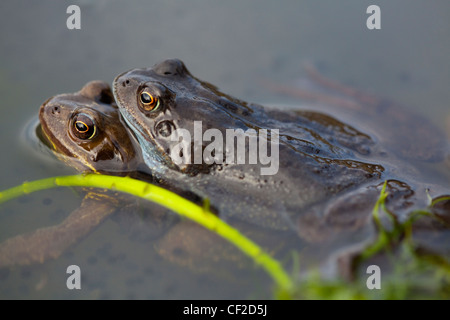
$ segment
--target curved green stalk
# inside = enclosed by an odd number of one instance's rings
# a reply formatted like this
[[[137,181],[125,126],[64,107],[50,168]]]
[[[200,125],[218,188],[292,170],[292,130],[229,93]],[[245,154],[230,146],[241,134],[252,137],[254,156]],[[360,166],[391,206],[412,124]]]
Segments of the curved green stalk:
[[[383,249],[389,244],[390,236],[383,226],[379,214],[380,206],[385,210],[385,201],[388,195],[386,191],[387,181],[385,181],[381,190],[380,195],[372,211],[372,217],[376,226],[378,230],[378,236],[374,243],[371,244],[359,255],[359,261],[367,259],[377,253]]]
[[[279,262],[266,253],[256,244],[241,234],[239,231],[225,223],[207,209],[199,206],[172,192],[157,186],[138,180],[127,177],[122,177],[92,174],[84,175],[60,176],[30,182],[26,182],[21,185],[11,188],[0,193],[0,203],[19,196],[37,191],[61,186],[72,187],[74,186],[104,188],[124,192],[154,202],[172,210],[180,215],[184,216],[219,234],[233,244],[258,264],[264,268],[282,290],[287,294],[292,290],[293,284],[291,279],[284,270]]]

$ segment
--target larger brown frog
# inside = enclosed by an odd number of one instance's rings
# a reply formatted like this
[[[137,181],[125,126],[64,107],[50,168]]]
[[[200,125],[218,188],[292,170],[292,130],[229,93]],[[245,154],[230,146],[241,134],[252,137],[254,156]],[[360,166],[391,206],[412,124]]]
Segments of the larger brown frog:
[[[113,84],[114,94],[121,113],[129,126],[136,134],[143,153],[145,162],[154,175],[211,201],[212,205],[223,219],[237,218],[272,229],[293,230],[312,242],[329,241],[326,252],[367,241],[373,236],[374,232],[370,214],[384,180],[389,180],[387,205],[402,221],[413,209],[426,207],[428,201],[425,190],[432,185],[422,183],[413,188],[408,185],[415,183],[412,173],[418,173],[404,158],[414,158],[423,161],[442,161],[445,148],[442,134],[432,126],[428,126],[418,117],[396,112],[388,103],[374,103],[363,105],[374,108],[356,111],[365,114],[369,120],[382,111],[387,120],[369,127],[353,126],[323,112],[300,110],[294,112],[266,109],[259,105],[247,103],[220,92],[216,87],[193,76],[181,61],[173,59],[161,62],[149,68],[133,69],[117,76]],[[249,163],[248,158],[256,152],[246,145],[246,164],[225,163],[228,150],[218,148],[211,153],[211,137],[198,140],[191,139],[181,153],[179,143],[187,130],[191,137],[204,135],[207,129],[215,129],[218,137],[226,137],[226,129],[253,129],[259,132],[264,129],[279,129],[279,168],[274,175],[261,175],[262,169],[267,163]],[[196,163],[194,155],[200,151],[210,151]],[[191,154],[191,158],[183,162],[179,161],[182,152]],[[439,195],[445,190],[433,185],[432,194]],[[212,162],[208,154],[218,161]],[[202,121],[201,127],[195,122]],[[274,141],[275,135],[268,139]]]

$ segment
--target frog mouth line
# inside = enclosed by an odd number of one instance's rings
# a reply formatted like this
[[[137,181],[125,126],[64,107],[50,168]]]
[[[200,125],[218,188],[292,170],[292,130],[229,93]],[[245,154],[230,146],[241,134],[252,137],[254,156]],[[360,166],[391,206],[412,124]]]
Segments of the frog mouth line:
[[[61,144],[56,144],[54,141],[57,139],[46,126],[40,124],[40,130],[37,130],[36,135],[37,133],[38,137],[43,144],[49,148],[52,152],[58,156],[62,154],[69,157],[76,158],[74,154]]]

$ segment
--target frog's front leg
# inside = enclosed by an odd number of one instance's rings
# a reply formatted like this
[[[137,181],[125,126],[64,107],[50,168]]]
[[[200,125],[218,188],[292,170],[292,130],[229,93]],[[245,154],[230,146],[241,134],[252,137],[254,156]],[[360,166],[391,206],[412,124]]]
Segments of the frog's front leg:
[[[116,205],[110,201],[106,201],[100,194],[89,193],[83,200],[81,206],[70,214],[63,222],[58,225],[42,228],[33,232],[12,237],[0,244],[0,267],[7,267],[17,265],[27,265],[35,263],[42,263],[50,259],[56,259],[67,249],[89,233],[105,219],[109,215],[115,211]]]

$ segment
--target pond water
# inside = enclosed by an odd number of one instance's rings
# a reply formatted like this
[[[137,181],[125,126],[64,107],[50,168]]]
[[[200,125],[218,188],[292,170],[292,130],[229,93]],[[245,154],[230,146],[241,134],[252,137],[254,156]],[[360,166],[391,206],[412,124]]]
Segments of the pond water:
[[[450,73],[450,4],[447,0],[429,2],[412,0],[396,1],[331,0],[233,1],[134,1],[102,0],[92,4],[88,1],[20,1],[3,0],[0,5],[1,54],[0,69],[1,115],[0,119],[1,173],[0,190],[20,184],[24,181],[71,173],[72,170],[42,154],[26,136],[26,126],[36,117],[40,104],[55,94],[78,91],[86,82],[97,79],[111,82],[117,74],[132,68],[147,67],[166,58],[181,58],[194,75],[216,85],[223,91],[244,100],[266,104],[294,104],[296,99],[277,95],[262,84],[268,80],[281,84],[292,84],[304,74],[303,64],[312,62],[328,77],[400,103],[429,119],[444,132],[449,131]],[[154,251],[154,242],[134,240],[131,230],[118,223],[118,219],[109,219],[59,259],[39,265],[0,270],[0,298],[89,298],[273,298],[273,283],[265,273],[255,267],[212,273],[195,272],[182,266],[166,262]],[[60,222],[81,203],[81,195],[69,189],[56,189],[37,193],[3,204],[0,208],[0,242],[15,235]],[[79,265],[83,273],[82,290],[66,290],[66,267],[72,264]],[[372,3],[381,7],[381,30],[368,30],[366,26],[366,9]],[[68,30],[66,9],[71,4],[79,4],[81,11],[81,30]]]

